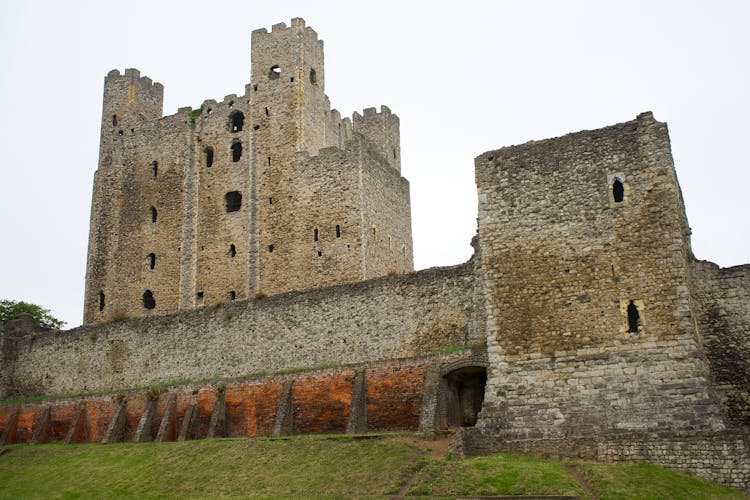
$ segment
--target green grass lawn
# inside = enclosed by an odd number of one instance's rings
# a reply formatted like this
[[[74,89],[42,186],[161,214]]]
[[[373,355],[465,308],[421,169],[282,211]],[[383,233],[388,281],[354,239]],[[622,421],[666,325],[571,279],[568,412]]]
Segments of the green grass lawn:
[[[593,498],[569,472],[574,467],[598,498],[711,498],[748,498],[742,494],[709,482],[644,464],[607,465],[583,463],[569,463],[514,454],[501,454],[464,460],[431,458],[426,451],[430,443],[417,447],[413,436],[387,435],[368,439],[354,439],[342,436],[297,436],[285,439],[225,439],[159,443],[83,444],[66,446],[59,444],[9,446],[0,457],[0,498],[209,498],[232,497],[281,498],[391,498],[403,489],[408,497],[449,498],[459,495],[561,494]]]

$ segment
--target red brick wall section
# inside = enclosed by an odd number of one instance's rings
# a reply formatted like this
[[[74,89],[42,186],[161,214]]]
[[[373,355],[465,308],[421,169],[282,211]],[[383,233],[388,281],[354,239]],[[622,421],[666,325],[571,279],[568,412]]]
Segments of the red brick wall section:
[[[108,425],[116,409],[118,402],[110,398],[105,399],[90,399],[86,401],[85,413],[86,417],[84,425],[86,426],[87,430],[85,434],[88,436],[88,441],[95,442],[100,442],[106,433]]]
[[[122,440],[126,442],[133,441],[142,415],[146,406],[146,398],[141,396],[137,398],[128,399],[126,407],[126,420],[125,431],[124,429]]]
[[[272,433],[281,394],[281,382],[274,380],[264,384],[244,384],[227,388],[226,397],[227,432],[229,436],[264,436]]]
[[[354,375],[353,371],[340,374],[321,376],[312,376],[296,379],[294,383],[292,392],[293,396],[294,428],[295,432],[308,433],[345,432],[350,409]]]
[[[366,372],[367,394],[367,418],[369,430],[414,430],[418,429],[423,386],[425,374],[425,367],[391,367],[385,366],[370,370]]]
[[[16,410],[16,408],[11,406],[0,409],[0,436],[4,432],[7,425],[12,415]],[[14,435],[13,433],[9,436],[9,444],[11,443],[10,439],[14,439]]]
[[[426,366],[436,361],[416,360],[411,364],[397,363],[371,367],[366,371],[368,429],[372,431],[397,430],[414,430],[418,428]],[[350,412],[355,372],[354,368],[295,374],[293,389],[294,432],[301,433],[345,432]],[[11,436],[13,442],[30,442],[34,428],[48,405],[52,405],[52,418],[45,442],[63,442],[82,400],[85,404],[84,418],[74,442],[100,442],[104,436],[118,403],[114,396],[101,396],[78,400],[67,400],[54,403],[42,402],[21,407],[11,405],[0,408],[0,433],[5,427],[14,410],[19,410],[16,436]],[[272,434],[285,378],[271,377],[230,384],[226,389],[227,436],[241,437],[266,436]],[[179,434],[187,407],[196,403],[198,414],[189,439],[201,439],[206,437],[217,396],[217,388],[206,386],[200,388],[185,387],[165,392],[159,396],[151,426],[151,439],[155,438],[170,398],[175,396],[174,431],[166,436],[165,440],[175,440]],[[146,393],[129,395],[126,410],[125,440],[132,441],[146,405]]]
[[[77,411],[77,406],[73,403],[52,404],[51,415],[51,419],[48,428],[47,433],[42,442],[60,442],[65,440],[68,431]]]

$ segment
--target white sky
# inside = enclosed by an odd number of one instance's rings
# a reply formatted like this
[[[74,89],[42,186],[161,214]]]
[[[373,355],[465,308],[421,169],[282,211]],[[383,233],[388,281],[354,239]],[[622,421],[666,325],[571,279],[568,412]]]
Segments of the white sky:
[[[4,223],[0,239],[0,297],[31,301],[48,307],[71,327],[81,324],[92,181],[97,166],[103,80],[109,69],[133,67],[165,86],[165,115],[243,90],[250,77],[250,31],[302,16],[325,42],[326,92],[344,116],[370,106],[388,105],[401,119],[402,173],[410,182],[416,268],[457,264],[469,258],[477,213],[472,159],[487,150],[631,120],[641,111],[652,110],[657,120],[669,122],[674,158],[693,234],[695,256],[727,266],[750,262],[750,228],[747,205],[750,177],[747,152],[750,132],[750,1],[518,1],[514,2],[306,1],[17,1],[0,5],[0,93],[5,99],[0,131],[0,212]]]

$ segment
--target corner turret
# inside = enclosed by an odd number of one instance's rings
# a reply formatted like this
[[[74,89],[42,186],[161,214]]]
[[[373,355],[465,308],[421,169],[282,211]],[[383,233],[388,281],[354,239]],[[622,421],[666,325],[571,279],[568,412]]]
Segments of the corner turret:
[[[396,171],[400,173],[401,162],[400,157],[400,121],[397,115],[393,114],[387,106],[381,105],[381,112],[377,112],[376,108],[368,108],[364,110],[364,116],[356,112],[353,115],[353,127],[354,131],[363,135],[370,143]]]
[[[153,82],[149,77],[141,77],[139,70],[130,68],[125,70],[123,75],[116,69],[109,72],[105,78],[101,130],[102,144],[109,141],[105,140],[110,136],[115,138],[126,134],[144,120],[154,120],[162,117],[164,87],[161,83]]]

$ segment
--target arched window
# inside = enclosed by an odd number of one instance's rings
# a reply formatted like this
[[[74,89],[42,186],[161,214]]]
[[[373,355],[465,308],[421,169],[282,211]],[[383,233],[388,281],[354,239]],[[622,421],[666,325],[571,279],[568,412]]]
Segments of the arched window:
[[[142,299],[143,307],[147,309],[154,309],[156,305],[156,303],[153,294],[150,290],[146,290],[143,295]]]
[[[149,253],[148,256],[149,268],[153,270],[155,267],[156,257],[154,253]]]
[[[640,321],[640,315],[637,307],[631,299],[628,305],[627,309],[628,325],[628,333],[636,333],[639,331]]]
[[[242,143],[239,141],[237,141],[232,143],[231,147],[232,157],[232,162],[238,162],[240,159],[242,155]]]
[[[225,193],[226,212],[234,212],[240,210],[242,203],[242,196],[240,192],[236,191]]]
[[[619,203],[624,200],[624,185],[619,179],[615,178],[612,187],[612,191],[614,202]]]
[[[205,163],[207,168],[209,168],[212,166],[214,158],[214,151],[212,147],[206,147],[204,151],[205,153]]]
[[[156,208],[152,206],[150,209],[152,223],[155,223],[157,220],[157,212]]]
[[[105,293],[104,295],[103,291],[100,291],[98,296],[99,302],[99,310],[100,312],[104,310],[105,306]]]
[[[242,131],[244,123],[244,114],[240,111],[235,111],[230,114],[230,128],[231,132],[237,132]]]

